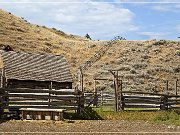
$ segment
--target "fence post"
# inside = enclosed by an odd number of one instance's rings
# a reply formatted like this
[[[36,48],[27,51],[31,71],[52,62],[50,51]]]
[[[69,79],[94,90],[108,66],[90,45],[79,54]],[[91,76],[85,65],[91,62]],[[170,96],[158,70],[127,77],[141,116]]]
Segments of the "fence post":
[[[94,80],[94,101],[93,105],[96,106],[97,106],[98,98],[97,97],[97,93],[96,84],[96,80]]]
[[[175,83],[175,94],[177,97],[178,93],[177,91],[178,87],[178,78]]]
[[[162,96],[161,97],[161,102],[160,109],[163,110],[167,110],[168,108],[168,103],[167,105],[168,100],[168,96],[166,95]]]
[[[103,107],[103,91],[101,89],[101,104]]]
[[[48,107],[50,107],[50,103],[51,101],[50,96],[51,96],[50,92],[52,89],[52,82],[50,82],[49,91],[49,96],[48,103]]]
[[[119,110],[124,110],[123,96],[122,93],[122,80],[118,81],[120,82],[120,86],[119,95]]]
[[[83,108],[84,108],[84,93],[78,90],[78,103],[77,114],[80,114],[81,113]]]
[[[170,81],[166,80],[166,95],[168,93],[169,87],[169,82]]]
[[[5,85],[5,74],[4,67],[2,67],[1,72],[1,82],[0,86],[2,89]]]

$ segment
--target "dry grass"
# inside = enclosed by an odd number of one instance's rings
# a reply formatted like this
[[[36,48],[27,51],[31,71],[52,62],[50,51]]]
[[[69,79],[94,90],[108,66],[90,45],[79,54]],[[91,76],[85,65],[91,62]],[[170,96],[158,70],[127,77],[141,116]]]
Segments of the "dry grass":
[[[111,74],[107,72],[110,69],[120,69],[119,74],[123,76],[123,81],[128,81],[128,85],[124,84],[126,90],[134,90],[138,89],[151,91],[153,86],[159,81],[169,79],[174,80],[180,77],[179,67],[179,58],[180,56],[176,55],[180,48],[179,49],[180,42],[176,41],[161,41],[151,40],[149,41],[120,41],[113,45],[100,60],[93,65],[89,70],[85,72],[85,85],[87,90],[92,90],[93,86],[93,77],[112,78]],[[0,48],[4,45],[9,45],[13,47],[17,51],[21,50],[21,51],[41,53],[64,54],[68,61],[70,65],[72,73],[75,75],[78,67],[84,62],[88,60],[92,56],[107,42],[105,41],[94,41],[88,40],[82,37],[74,35],[69,35],[65,33],[54,28],[48,28],[44,26],[40,26],[33,24],[29,23],[23,19],[19,17],[17,17],[2,10],[0,10]],[[129,67],[128,71],[125,67]]]

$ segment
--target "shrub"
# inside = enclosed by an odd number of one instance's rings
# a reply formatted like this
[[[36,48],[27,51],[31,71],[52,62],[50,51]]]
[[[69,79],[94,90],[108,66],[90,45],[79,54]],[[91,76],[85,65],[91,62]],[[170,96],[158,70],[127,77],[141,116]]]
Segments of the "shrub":
[[[115,39],[113,40],[125,40],[127,39],[121,36],[117,36],[113,38]]]
[[[85,36],[85,38],[92,40],[89,34],[87,33]]]
[[[52,28],[52,29],[56,31],[56,28]]]

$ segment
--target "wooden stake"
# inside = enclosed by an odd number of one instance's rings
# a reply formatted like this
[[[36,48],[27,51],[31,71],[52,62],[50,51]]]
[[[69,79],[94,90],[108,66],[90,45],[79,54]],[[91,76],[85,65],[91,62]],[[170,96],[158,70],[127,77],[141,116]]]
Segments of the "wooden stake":
[[[177,91],[178,87],[178,78],[175,83],[175,91],[176,97],[178,95]]]
[[[101,89],[101,104],[103,107],[103,91]]]
[[[118,81],[120,82],[120,86],[119,95],[119,110],[123,110],[124,106],[123,108],[122,99],[122,80]]]
[[[50,101],[51,103],[50,96],[51,96],[50,92],[49,92],[49,96],[48,103],[48,107],[50,107]],[[49,91],[53,90],[52,89],[52,82],[50,82],[50,84]]]
[[[118,83],[118,73],[117,71],[117,75],[114,75],[115,83],[115,105],[116,107],[115,108],[117,112],[119,109],[119,104],[118,91],[119,90]]]
[[[169,87],[169,83],[167,79],[166,84],[166,95],[168,93]]]
[[[94,80],[94,99],[95,99],[93,104],[95,105],[93,106],[97,106],[97,100],[98,102],[97,95],[96,82],[96,80]]]
[[[84,95],[84,77],[82,71],[81,73],[81,90]]]
[[[1,88],[4,87],[4,82],[5,84],[4,80],[5,81],[4,77],[5,79],[4,67],[2,67],[1,72],[1,85],[0,86]]]

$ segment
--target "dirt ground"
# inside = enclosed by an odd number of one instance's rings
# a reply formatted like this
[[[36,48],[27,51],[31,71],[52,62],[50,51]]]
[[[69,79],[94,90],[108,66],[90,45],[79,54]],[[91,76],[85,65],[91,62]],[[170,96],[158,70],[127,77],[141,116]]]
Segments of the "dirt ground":
[[[39,134],[37,135],[44,134],[42,135],[51,134],[92,134],[143,134],[150,134],[148,135],[155,134],[171,134],[176,135],[174,134],[180,135],[180,126],[167,125],[161,124],[155,124],[150,122],[140,121],[133,121],[113,120],[88,120],[62,121],[24,121],[10,120],[12,121],[1,122],[0,125],[0,134],[4,134],[2,135],[9,134],[7,135],[14,134]]]

